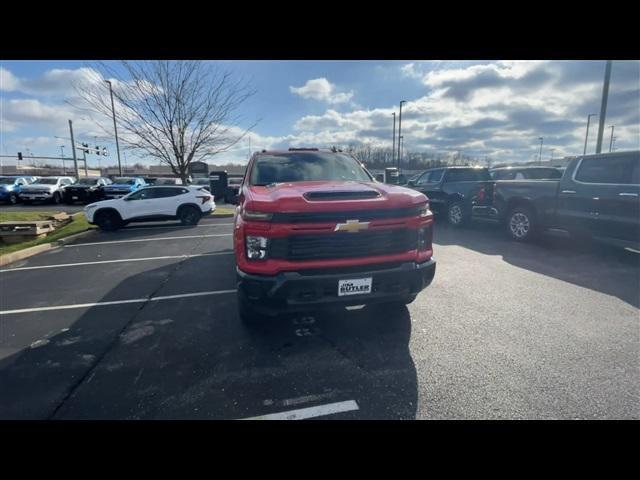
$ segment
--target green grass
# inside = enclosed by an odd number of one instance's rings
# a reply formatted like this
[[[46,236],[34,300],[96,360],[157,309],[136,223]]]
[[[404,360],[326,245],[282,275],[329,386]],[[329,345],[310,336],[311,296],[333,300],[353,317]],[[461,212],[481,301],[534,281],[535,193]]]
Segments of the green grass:
[[[235,213],[235,207],[232,208],[228,207],[218,207],[217,205],[215,210],[212,214],[212,216],[226,215]]]
[[[79,214],[72,217],[72,221],[68,224],[43,238],[12,244],[8,244],[0,243],[0,255],[11,253],[26,248],[55,241],[73,234],[85,231],[90,228],[96,228],[89,224],[83,214]],[[0,222],[11,221],[21,221],[40,220],[44,219],[48,216],[58,212],[12,212],[10,213],[0,213]]]

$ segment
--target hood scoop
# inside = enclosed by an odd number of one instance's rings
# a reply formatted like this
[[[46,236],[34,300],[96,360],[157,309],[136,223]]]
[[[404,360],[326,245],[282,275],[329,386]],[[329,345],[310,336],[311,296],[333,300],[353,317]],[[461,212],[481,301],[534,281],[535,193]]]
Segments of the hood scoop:
[[[310,201],[332,201],[347,200],[370,199],[379,197],[382,195],[377,191],[373,190],[357,191],[339,191],[333,190],[331,191],[318,191],[308,192],[303,194],[304,198]]]

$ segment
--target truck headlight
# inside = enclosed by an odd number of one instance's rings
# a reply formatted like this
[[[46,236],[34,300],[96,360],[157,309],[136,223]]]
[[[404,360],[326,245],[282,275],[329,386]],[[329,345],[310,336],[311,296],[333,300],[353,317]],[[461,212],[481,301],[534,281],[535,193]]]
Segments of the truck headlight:
[[[419,212],[419,216],[422,217],[426,217],[431,215],[432,213],[429,208],[429,204],[428,203],[426,204],[420,208]]]
[[[266,237],[256,236],[246,236],[245,242],[246,244],[246,248],[247,258],[251,260],[261,260],[266,259],[267,255],[268,240]]]
[[[271,221],[273,215],[272,213],[258,212],[256,211],[244,210],[241,217],[245,220]]]

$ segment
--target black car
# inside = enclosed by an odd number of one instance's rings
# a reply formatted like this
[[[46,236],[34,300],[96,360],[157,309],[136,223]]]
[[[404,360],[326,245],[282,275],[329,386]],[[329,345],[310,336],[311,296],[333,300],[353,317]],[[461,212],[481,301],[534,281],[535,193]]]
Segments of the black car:
[[[449,224],[456,227],[463,225],[472,218],[480,218],[485,216],[484,211],[491,208],[491,203],[493,184],[491,177],[487,168],[473,167],[446,167],[427,170],[418,177],[409,181],[407,186],[423,193],[428,197],[432,211],[437,215],[445,215]]]
[[[102,177],[80,177],[78,181],[66,187],[63,192],[63,201],[67,204],[72,204],[77,202],[90,203],[104,199],[103,187],[112,183],[108,178]]]
[[[490,170],[491,177],[495,180],[547,180],[558,179],[562,177],[563,171],[562,169],[554,167],[548,167],[531,166],[527,167],[503,167]]]
[[[623,247],[640,248],[640,151],[631,151],[582,156],[571,161],[560,180],[546,180],[496,181],[494,201],[495,215],[505,225],[507,233],[516,241],[526,241],[545,229],[566,230],[577,240],[592,239]]]

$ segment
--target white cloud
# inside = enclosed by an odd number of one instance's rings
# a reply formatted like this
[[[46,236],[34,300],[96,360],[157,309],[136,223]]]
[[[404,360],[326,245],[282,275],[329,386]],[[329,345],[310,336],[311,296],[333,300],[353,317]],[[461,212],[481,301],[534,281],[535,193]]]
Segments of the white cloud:
[[[355,93],[351,92],[344,92],[340,93],[336,92],[336,86],[332,84],[325,78],[310,79],[301,87],[296,87],[290,86],[289,88],[291,92],[304,98],[325,101],[332,104],[349,102]]]
[[[0,67],[0,91],[5,91],[9,92],[18,90],[20,86],[20,80],[15,76],[8,70],[4,68]]]

